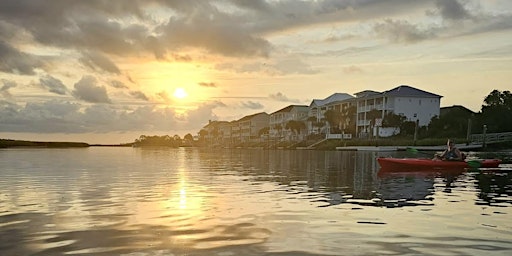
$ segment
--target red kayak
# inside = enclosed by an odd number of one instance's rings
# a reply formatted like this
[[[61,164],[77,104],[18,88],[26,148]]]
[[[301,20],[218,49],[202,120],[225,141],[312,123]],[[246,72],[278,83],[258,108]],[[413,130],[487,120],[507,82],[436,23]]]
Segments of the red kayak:
[[[499,159],[483,159],[477,160],[455,161],[448,161],[427,159],[407,158],[390,158],[380,157],[376,159],[380,165],[382,169],[400,171],[431,170],[448,170],[453,169],[476,168],[497,168],[502,161]]]

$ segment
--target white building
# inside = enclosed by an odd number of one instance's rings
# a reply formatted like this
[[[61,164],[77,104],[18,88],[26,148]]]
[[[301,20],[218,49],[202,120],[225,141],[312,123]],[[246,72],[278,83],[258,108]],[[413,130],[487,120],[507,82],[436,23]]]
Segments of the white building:
[[[373,108],[381,112],[381,120],[389,112],[399,115],[405,116],[407,121],[417,122],[419,126],[424,126],[428,125],[434,116],[439,116],[440,112],[440,100],[442,96],[428,92],[405,85],[401,85],[393,89],[384,92],[366,91],[356,93],[357,121],[356,133],[360,136],[371,133],[370,119],[368,114]],[[392,135],[396,132],[391,129],[381,129],[378,135],[384,137]]]
[[[269,114],[264,112],[260,112],[252,115],[246,116],[232,123],[231,135],[234,143],[259,141],[260,137],[259,132],[264,128],[269,126]]]
[[[293,121],[304,122],[304,126],[308,116],[309,108],[307,105],[290,105],[286,107],[270,114],[269,130],[269,134],[270,138],[275,139],[282,140],[280,139],[289,140],[301,140],[306,135],[304,130],[304,134],[300,130],[298,134],[294,134],[292,130],[286,128],[289,121]]]

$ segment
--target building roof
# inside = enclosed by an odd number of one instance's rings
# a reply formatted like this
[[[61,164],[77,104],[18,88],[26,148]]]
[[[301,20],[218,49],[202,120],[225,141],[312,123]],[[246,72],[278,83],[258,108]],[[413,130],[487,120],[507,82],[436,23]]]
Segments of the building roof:
[[[265,114],[263,115],[268,115],[268,114],[264,112],[261,112],[254,114],[242,117],[242,118],[237,121],[245,121],[249,120],[258,115]]]
[[[401,85],[393,89],[384,92],[381,94],[385,94],[387,96],[395,96],[420,97],[432,97],[441,98],[442,96],[432,93],[425,91],[406,85]]]
[[[309,108],[309,106],[305,105],[290,105],[286,107],[272,113],[271,114],[271,115],[274,114],[281,112],[291,112],[293,109],[298,107],[299,108]]]
[[[463,106],[459,105],[454,105],[452,106],[444,107],[440,108],[440,116],[447,114],[453,111],[457,111],[460,113],[464,113],[469,115],[474,114],[476,113],[473,111]]]
[[[357,98],[358,96],[358,98],[370,96],[377,95],[381,94],[381,93],[376,91],[370,90],[366,90],[356,93],[355,94]]]
[[[219,125],[225,124],[229,124],[229,122],[225,121],[215,121],[209,120],[209,123],[204,126],[203,128],[214,127],[221,126]]]
[[[335,93],[322,100],[320,99],[315,99],[311,102],[310,106],[315,105],[320,106],[327,105],[331,103],[343,101],[345,100],[354,98],[353,96],[346,93]]]

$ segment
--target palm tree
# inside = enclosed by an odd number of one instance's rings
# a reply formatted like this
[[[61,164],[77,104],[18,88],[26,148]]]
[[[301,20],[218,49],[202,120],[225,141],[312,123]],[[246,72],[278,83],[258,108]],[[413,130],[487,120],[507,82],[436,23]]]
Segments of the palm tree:
[[[342,131],[348,133],[355,134],[356,130],[356,123],[357,107],[355,106],[350,106],[346,108],[343,108],[342,113]]]
[[[338,111],[332,110],[327,110],[324,114],[325,118],[329,124],[330,130],[335,132],[336,133],[342,129],[340,129],[342,118],[342,113]]]
[[[300,134],[302,130],[306,128],[306,126],[303,121],[290,120],[286,125],[285,129],[289,129],[296,134]]]

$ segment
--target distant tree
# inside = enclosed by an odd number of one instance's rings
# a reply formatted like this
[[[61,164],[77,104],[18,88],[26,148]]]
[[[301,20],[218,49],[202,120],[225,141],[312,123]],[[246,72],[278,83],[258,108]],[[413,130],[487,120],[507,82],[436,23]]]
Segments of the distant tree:
[[[275,129],[280,133],[283,128],[282,125],[278,124],[274,126],[274,130]]]
[[[198,133],[199,135],[199,139],[204,141],[206,138],[207,135],[208,137],[208,131],[204,129],[201,129]]]
[[[268,127],[261,128],[258,132],[259,137],[260,136],[264,135],[268,135],[269,133],[270,127],[266,126]]]
[[[148,146],[163,146],[178,147],[180,144],[171,137],[167,135],[161,136],[150,136],[142,135],[137,139],[135,140],[134,145],[135,146],[143,147]]]
[[[480,118],[480,123],[486,125],[489,132],[507,132],[512,130],[512,95],[510,91],[504,91],[494,90],[484,99],[484,103],[482,106]]]
[[[185,135],[183,139],[183,143],[188,146],[189,146],[193,145],[194,141],[194,140],[193,136],[189,133]]]
[[[189,133],[184,136],[184,140],[189,141],[193,141],[193,136]]]
[[[472,119],[472,112],[468,111],[463,108],[454,108],[441,116],[434,116],[428,125],[427,136],[430,137],[439,137],[458,138],[465,137],[467,133],[468,125],[468,119]]]
[[[342,113],[342,129],[344,133],[356,134],[356,123],[357,107],[355,106],[349,106],[348,108],[344,108],[341,113]]]
[[[374,108],[375,109],[372,109],[368,112],[366,114],[366,119],[369,120],[370,120],[370,126],[373,127],[374,127],[376,123],[376,119],[381,118],[382,114],[382,111],[380,111]]]
[[[416,122],[414,121],[404,121],[400,127],[400,134],[403,135],[413,135],[416,128]]]
[[[399,127],[406,121],[406,117],[402,115],[398,115],[394,113],[390,112],[388,112],[384,117],[382,123],[382,127]]]
[[[340,127],[341,125],[342,117],[343,117],[341,112],[339,111],[334,110],[330,109],[330,110],[325,111],[324,116],[326,121],[327,121],[330,128],[331,133],[340,133],[341,131]]]
[[[301,130],[305,129],[306,128],[306,124],[305,126],[304,122],[294,120],[290,120],[286,125],[285,128],[290,130],[296,134],[299,134]]]

